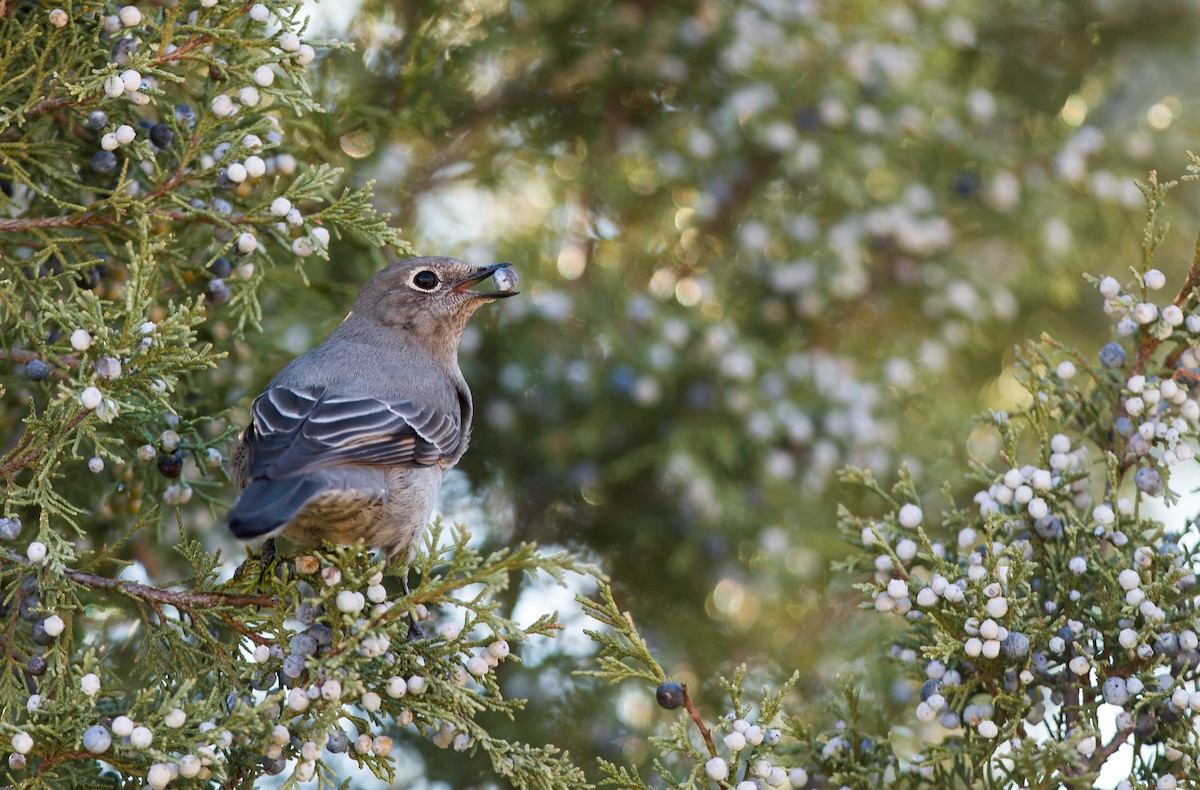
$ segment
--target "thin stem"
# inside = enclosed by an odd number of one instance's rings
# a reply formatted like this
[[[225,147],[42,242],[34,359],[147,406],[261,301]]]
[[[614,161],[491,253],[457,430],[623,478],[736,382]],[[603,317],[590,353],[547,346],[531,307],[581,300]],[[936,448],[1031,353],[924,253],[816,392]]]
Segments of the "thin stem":
[[[0,478],[7,479],[34,463],[49,449],[51,443],[43,443],[15,457],[0,466]],[[64,433],[72,430],[92,413],[91,411],[80,411],[67,421],[62,428]],[[13,453],[19,449],[24,450],[20,443]]]
[[[711,735],[711,731],[704,723],[698,711],[692,701],[689,693],[687,684],[681,684],[684,694],[684,701],[685,707],[701,734],[706,744],[708,750],[711,757],[717,757],[717,751]]]
[[[181,610],[190,610],[225,606],[274,608],[278,603],[274,598],[216,592],[186,592],[167,590],[131,581],[110,578],[72,569],[63,569],[63,575],[75,582],[94,589],[115,591],[130,597],[144,601],[154,606],[165,604]],[[0,562],[10,565],[20,565],[32,569],[35,564],[6,552],[0,555]],[[243,629],[234,626],[237,631],[245,633]]]
[[[41,359],[41,355],[33,351],[21,349],[10,350],[0,349],[0,360],[7,360],[25,364],[35,360]],[[66,355],[56,358],[55,363],[60,366],[65,366],[73,369],[79,367],[79,358],[73,355]],[[49,375],[57,380],[70,380],[70,375],[55,367],[51,367]]]
[[[1089,764],[1092,770],[1097,770],[1124,744],[1135,729],[1131,726],[1124,729],[1119,729],[1110,740],[1098,751],[1093,754],[1089,761]]]

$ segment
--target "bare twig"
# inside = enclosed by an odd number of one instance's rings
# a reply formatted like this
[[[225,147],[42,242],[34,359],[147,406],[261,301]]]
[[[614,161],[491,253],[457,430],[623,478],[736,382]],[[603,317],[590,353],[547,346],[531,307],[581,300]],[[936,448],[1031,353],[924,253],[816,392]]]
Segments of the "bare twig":
[[[695,707],[692,701],[689,693],[687,684],[681,684],[684,694],[684,703],[687,711],[695,723],[705,742],[711,757],[717,757],[717,751],[711,735],[711,731],[704,723],[698,711]]]
[[[145,602],[156,608],[160,605],[170,605],[182,611],[225,606],[274,608],[278,603],[275,599],[261,596],[243,595],[218,592],[189,592],[168,590],[130,581],[110,578],[72,569],[63,569],[63,575],[75,582],[98,590],[111,590]],[[0,563],[25,566],[32,569],[35,564],[4,551],[0,556]]]
[[[1129,736],[1133,733],[1134,728],[1131,726],[1124,729],[1118,729],[1110,741],[1093,754],[1089,760],[1088,764],[1091,770],[1098,770],[1107,760],[1113,754],[1127,741]]]
[[[20,349],[10,350],[0,349],[0,360],[7,360],[25,364],[42,357],[34,351]],[[79,367],[79,359],[74,355],[65,355],[56,358],[56,365],[65,366],[73,369]],[[51,366],[49,375],[58,380],[67,380],[71,377],[62,370]]]

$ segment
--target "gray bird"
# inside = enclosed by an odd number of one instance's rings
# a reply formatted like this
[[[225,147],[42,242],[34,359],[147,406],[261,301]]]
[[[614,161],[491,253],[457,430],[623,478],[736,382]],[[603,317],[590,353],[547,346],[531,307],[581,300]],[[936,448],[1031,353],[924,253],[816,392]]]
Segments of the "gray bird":
[[[472,396],[457,361],[458,345],[470,318],[481,305],[515,294],[516,277],[506,262],[480,268],[451,258],[425,257],[396,262],[372,277],[361,290],[349,315],[322,344],[290,362],[252,403],[252,423],[241,433],[232,463],[234,478],[242,492],[227,517],[230,531],[241,540],[281,534],[297,542],[352,543],[359,539],[392,557],[411,551],[428,524],[445,471],[457,463],[468,447],[472,417]],[[494,275],[499,292],[472,291],[471,287]]]

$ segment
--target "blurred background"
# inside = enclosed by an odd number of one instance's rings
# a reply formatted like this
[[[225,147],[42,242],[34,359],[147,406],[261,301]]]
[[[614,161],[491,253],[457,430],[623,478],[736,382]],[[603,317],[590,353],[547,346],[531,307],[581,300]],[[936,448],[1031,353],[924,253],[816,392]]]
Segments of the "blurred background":
[[[618,1],[365,0],[312,5],[308,36],[328,39],[313,85],[326,114],[309,116],[293,133],[360,184],[374,179],[377,205],[423,254],[453,255],[480,264],[511,260],[522,278],[522,296],[480,313],[464,345],[462,362],[479,410],[472,447],[442,501],[447,518],[463,519],[488,548],[526,540],[578,550],[607,573],[669,673],[691,684],[707,717],[721,716],[717,677],[748,661],[756,678],[801,673],[794,708],[816,712],[839,676],[855,677],[882,720],[912,691],[892,684],[884,629],[857,613],[859,597],[831,565],[850,549],[835,534],[837,507],[874,508],[838,482],[837,469],[853,463],[889,480],[907,463],[936,513],[944,481],[962,481],[969,461],[993,462],[996,448],[971,418],[1020,398],[1009,368],[1013,344],[1048,331],[1091,354],[1106,340],[1108,322],[1083,272],[1124,276],[1137,257],[1144,203],[1134,181],[1155,168],[1164,180],[1182,175],[1197,133],[1197,3],[1186,0],[986,0],[862,1],[768,0]],[[646,765],[646,734],[674,716],[654,707],[650,688],[602,689],[570,676],[589,649],[568,593],[530,583],[509,593],[516,615],[559,609],[570,629],[559,645],[533,645],[500,675],[508,693],[531,700],[519,723],[492,722],[497,734],[560,745],[585,765],[595,756]],[[300,275],[280,269],[265,296],[265,330],[236,347],[217,375],[230,383],[223,404],[241,410],[284,362],[317,342],[343,317],[359,286],[391,254],[343,237]],[[403,786],[483,787],[494,781],[482,760],[404,739]],[[1176,227],[1157,265],[1177,282],[1186,270],[1199,223],[1194,190],[1182,190],[1172,209]]]

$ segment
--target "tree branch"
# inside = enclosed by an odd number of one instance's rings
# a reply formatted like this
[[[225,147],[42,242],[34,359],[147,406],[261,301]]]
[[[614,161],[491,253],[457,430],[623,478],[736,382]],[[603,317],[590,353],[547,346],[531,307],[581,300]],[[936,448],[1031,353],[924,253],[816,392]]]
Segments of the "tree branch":
[[[41,444],[19,455],[0,466],[0,478],[7,479],[36,461],[45,453],[48,448],[46,444]],[[62,432],[67,433],[94,412],[91,411],[80,411],[65,423]],[[19,442],[12,454],[24,449]]]
[[[224,606],[273,608],[278,604],[274,598],[216,592],[185,592],[168,590],[130,581],[110,578],[72,569],[63,569],[63,575],[75,582],[94,589],[115,591],[132,598],[144,601],[152,605],[166,604],[181,610],[191,610]],[[35,568],[34,563],[20,558],[9,552],[4,552],[0,557],[0,562],[15,566],[24,566],[29,569]]]
[[[19,363],[26,364],[34,360],[41,359],[41,355],[33,351],[21,349],[10,350],[0,349],[0,360],[7,360]],[[73,369],[79,367],[79,358],[73,355],[66,355],[55,358],[56,363]],[[67,380],[71,377],[61,370],[51,366],[49,375],[58,380]]]

